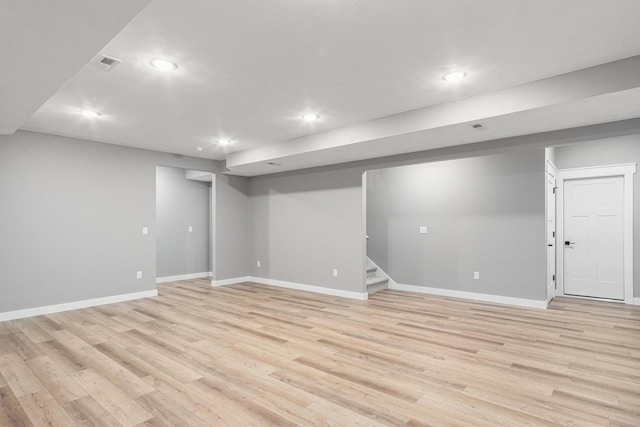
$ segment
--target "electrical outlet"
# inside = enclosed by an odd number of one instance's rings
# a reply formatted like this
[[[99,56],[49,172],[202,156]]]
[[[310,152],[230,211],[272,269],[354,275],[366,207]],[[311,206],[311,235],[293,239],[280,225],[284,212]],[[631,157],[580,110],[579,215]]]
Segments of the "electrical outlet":
[[[338,269],[333,269],[333,276],[336,277],[338,276]]]
[[[478,272],[474,272],[474,280],[479,280],[480,278],[480,273]]]
[[[142,230],[142,234],[144,235],[148,235],[148,227],[143,227]]]
[[[193,226],[188,226],[188,232],[191,233],[193,232]]]
[[[261,261],[258,260],[256,264],[258,266],[256,267],[261,267]]]
[[[422,234],[427,234],[427,226],[420,226],[419,229],[419,233]]]
[[[143,273],[142,271],[137,271],[136,275],[137,279],[142,279]]]

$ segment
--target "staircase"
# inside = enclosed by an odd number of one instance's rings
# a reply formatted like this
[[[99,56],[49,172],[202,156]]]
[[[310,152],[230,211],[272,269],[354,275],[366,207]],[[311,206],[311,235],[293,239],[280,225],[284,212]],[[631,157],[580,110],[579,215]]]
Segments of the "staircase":
[[[370,295],[374,293],[388,288],[388,278],[381,273],[376,266],[370,263],[366,270],[367,275],[366,279],[367,287],[367,293]]]

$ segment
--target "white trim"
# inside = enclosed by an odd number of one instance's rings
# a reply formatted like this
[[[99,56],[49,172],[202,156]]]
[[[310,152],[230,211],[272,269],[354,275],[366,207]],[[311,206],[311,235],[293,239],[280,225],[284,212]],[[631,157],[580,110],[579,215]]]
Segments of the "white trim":
[[[156,283],[162,283],[173,282],[178,281],[212,277],[212,272],[201,272],[199,273],[193,273],[180,275],[160,277],[156,278]]]
[[[624,214],[624,229],[623,233],[624,257],[624,303],[629,304],[634,304],[633,291],[633,235],[633,220],[634,216],[633,203],[633,177],[637,168],[636,163],[625,163],[627,164],[606,165],[580,168],[564,169],[558,170],[556,175],[558,188],[557,201],[557,242],[564,242],[564,180],[573,179],[598,178],[620,176],[624,177]],[[557,250],[557,263],[556,282],[558,286],[556,295],[564,296],[564,250]]]
[[[553,242],[553,248],[555,256],[554,265],[549,265],[548,262],[549,258],[547,252],[545,258],[547,273],[547,279],[549,274],[555,274],[556,278],[553,289],[548,288],[548,284],[545,279],[545,288],[547,305],[556,295],[557,289],[557,254],[558,250],[557,239],[558,234],[557,217],[557,207],[558,199],[556,194],[554,193],[549,194],[548,187],[549,175],[553,178],[555,190],[557,184],[557,172],[558,170],[554,163],[547,159],[545,178],[545,245],[548,245],[549,227],[549,206],[548,206],[551,196],[555,196],[555,210],[553,211],[556,236]],[[549,247],[545,246],[547,251],[549,251]]]
[[[357,292],[334,289],[311,285],[302,284],[271,279],[255,277],[249,277],[248,281],[267,285],[304,291],[353,299],[360,300],[367,300],[369,295],[365,292]]]
[[[8,312],[0,313],[0,321],[4,321],[49,314],[109,304],[126,301],[134,300],[143,298],[154,297],[158,295],[157,289],[144,291],[98,298],[71,302],[53,305],[24,309]]]
[[[232,278],[228,279],[218,280],[213,279],[211,282],[211,286],[214,287],[224,286],[236,284],[240,283],[249,282],[251,277],[247,276],[243,276],[243,277]]]
[[[634,298],[632,304],[636,305],[640,305],[640,298],[636,297],[638,298]]]
[[[393,285],[397,285],[397,283],[382,269],[374,262],[371,258],[367,257],[367,260],[375,267],[387,278],[389,286],[390,287]]]
[[[628,174],[635,175],[637,164],[635,163],[623,163],[625,164],[604,165],[563,169],[558,169],[557,172],[562,175],[564,180],[565,179],[596,178],[597,177],[622,176]]]
[[[502,296],[487,294],[474,293],[470,292],[413,285],[395,284],[389,288],[393,290],[412,292],[427,294],[450,297],[479,301],[517,306],[522,307],[542,309],[547,309],[548,303],[544,300],[535,300]]]

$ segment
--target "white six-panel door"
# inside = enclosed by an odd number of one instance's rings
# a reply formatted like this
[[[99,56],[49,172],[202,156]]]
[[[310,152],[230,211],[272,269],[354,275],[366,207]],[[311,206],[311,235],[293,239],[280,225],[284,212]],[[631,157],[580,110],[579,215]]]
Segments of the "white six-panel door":
[[[573,179],[564,181],[564,241],[559,243],[562,247],[564,258],[564,294],[620,300],[624,300],[624,177]]]

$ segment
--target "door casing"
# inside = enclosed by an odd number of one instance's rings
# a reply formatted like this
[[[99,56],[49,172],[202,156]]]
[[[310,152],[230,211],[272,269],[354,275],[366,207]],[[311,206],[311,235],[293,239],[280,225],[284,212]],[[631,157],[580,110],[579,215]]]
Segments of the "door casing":
[[[557,211],[557,200],[553,188],[557,187],[557,178],[556,180],[557,167],[551,161],[547,161],[546,165],[545,184],[546,198],[545,202],[546,222],[545,233],[546,231],[546,244],[548,245],[551,240],[552,247],[547,246],[547,297],[547,303],[556,295],[557,272],[556,268],[557,260],[557,219],[556,215]],[[556,280],[549,284],[549,275],[556,275]],[[556,231],[556,236],[550,240],[549,237],[550,231]],[[553,262],[549,262],[550,251],[553,252]],[[553,181],[552,190],[548,190],[550,181]],[[551,223],[555,229],[551,230]],[[552,202],[553,206],[549,206]],[[552,288],[549,289],[550,284]],[[553,218],[550,217],[552,214]]]
[[[556,181],[558,187],[556,205],[557,209],[556,234],[556,242],[564,242],[564,180],[574,179],[597,178],[620,176],[624,177],[624,205],[623,209],[624,221],[623,241],[624,261],[624,271],[623,275],[624,285],[624,301],[614,300],[607,300],[615,302],[633,303],[633,176],[636,172],[636,163],[622,164],[557,170]],[[556,250],[556,281],[557,285],[556,296],[564,296],[564,250]],[[603,300],[600,298],[582,297],[570,295],[574,298],[581,298]]]

